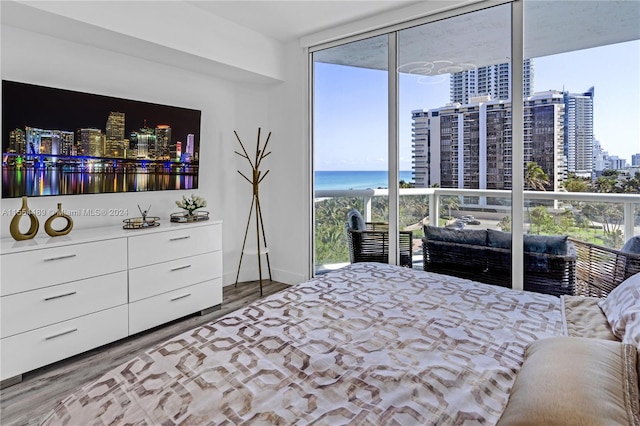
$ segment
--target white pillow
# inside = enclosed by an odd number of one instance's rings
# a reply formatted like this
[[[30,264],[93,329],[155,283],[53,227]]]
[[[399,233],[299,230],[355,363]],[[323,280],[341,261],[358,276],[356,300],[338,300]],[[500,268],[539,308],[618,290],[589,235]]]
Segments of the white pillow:
[[[623,282],[610,293],[607,298],[597,303],[604,313],[611,328],[612,333],[624,342],[637,345],[640,341],[640,273],[632,276]]]
[[[622,343],[632,345],[636,347],[640,350],[640,309],[627,313],[627,322],[625,331],[624,335],[622,339]]]

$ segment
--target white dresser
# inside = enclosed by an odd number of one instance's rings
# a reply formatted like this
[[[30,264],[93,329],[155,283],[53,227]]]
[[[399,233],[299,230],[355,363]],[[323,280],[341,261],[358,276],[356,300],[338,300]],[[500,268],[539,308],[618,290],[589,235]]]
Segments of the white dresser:
[[[0,257],[0,378],[4,385],[19,381],[23,373],[204,309],[222,305],[222,221],[211,221],[189,224],[162,223],[159,227],[142,230],[124,230],[120,227],[107,227],[88,230],[75,230],[67,236],[51,237],[41,235],[32,240],[16,242],[12,239],[2,239]]]

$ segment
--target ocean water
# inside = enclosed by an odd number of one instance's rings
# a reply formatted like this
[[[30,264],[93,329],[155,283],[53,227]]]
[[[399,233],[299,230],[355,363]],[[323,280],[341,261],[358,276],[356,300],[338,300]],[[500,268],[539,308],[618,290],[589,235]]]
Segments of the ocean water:
[[[388,171],[315,171],[315,190],[344,189],[367,189],[388,188]],[[398,179],[407,182],[412,182],[412,171],[400,171]]]

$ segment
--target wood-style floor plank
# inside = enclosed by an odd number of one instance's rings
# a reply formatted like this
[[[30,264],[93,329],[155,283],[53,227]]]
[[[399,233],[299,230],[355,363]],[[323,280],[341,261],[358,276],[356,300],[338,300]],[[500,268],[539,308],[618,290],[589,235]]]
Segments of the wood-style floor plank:
[[[149,330],[28,373],[23,375],[23,381],[0,391],[0,425],[7,426],[37,425],[45,414],[54,408],[55,404],[81,386],[99,377],[111,369],[125,362],[140,352],[144,352],[155,345],[183,332],[209,322],[231,312],[241,308],[260,298],[259,283],[255,281],[238,284],[237,288],[232,285],[223,288],[223,303],[221,309],[202,315],[195,315],[183,318],[157,328]],[[263,281],[264,297],[277,292],[290,286],[274,281]]]

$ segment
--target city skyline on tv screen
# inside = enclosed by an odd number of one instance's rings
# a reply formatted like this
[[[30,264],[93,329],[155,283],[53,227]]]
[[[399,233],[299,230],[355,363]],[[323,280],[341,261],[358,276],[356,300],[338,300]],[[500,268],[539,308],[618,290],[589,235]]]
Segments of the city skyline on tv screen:
[[[2,119],[3,199],[15,197],[160,190],[197,188],[200,152],[200,128],[201,112],[197,110],[73,91],[2,80]]]

